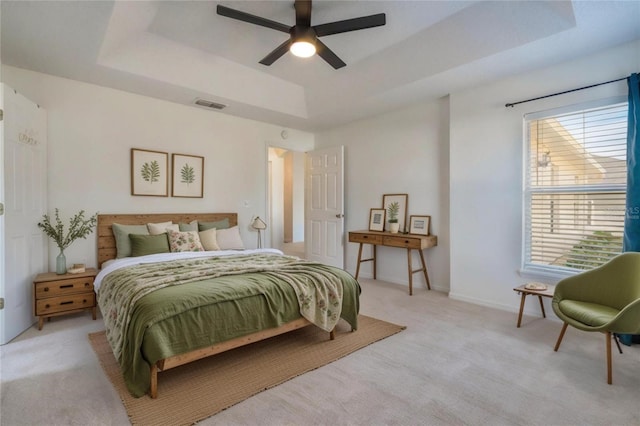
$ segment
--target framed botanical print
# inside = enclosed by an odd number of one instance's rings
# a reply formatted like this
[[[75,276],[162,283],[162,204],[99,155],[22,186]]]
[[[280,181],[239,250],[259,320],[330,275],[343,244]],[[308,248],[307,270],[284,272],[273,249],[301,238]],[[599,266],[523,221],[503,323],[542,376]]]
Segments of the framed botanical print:
[[[430,216],[410,215],[409,233],[411,234],[426,235],[430,235]]]
[[[142,196],[155,196],[168,197],[168,153],[164,152],[132,148],[131,151],[131,194]]]
[[[384,229],[386,213],[386,209],[371,208],[370,211],[370,216],[369,231],[383,231]]]
[[[405,228],[407,221],[407,216],[408,194],[383,194],[383,207],[387,212],[385,230],[389,230],[389,220],[397,220],[400,232],[405,232]],[[391,211],[388,209],[392,207]]]
[[[203,193],[204,161],[204,157],[191,155],[179,154],[172,154],[172,172],[173,176],[172,185],[172,197],[180,197],[203,198]]]

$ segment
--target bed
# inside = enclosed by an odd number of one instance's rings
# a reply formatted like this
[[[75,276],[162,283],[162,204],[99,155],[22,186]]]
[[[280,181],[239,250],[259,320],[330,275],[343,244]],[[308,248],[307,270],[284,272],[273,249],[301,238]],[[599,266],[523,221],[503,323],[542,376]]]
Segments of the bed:
[[[210,251],[193,253],[162,253],[132,257],[120,255],[113,229],[117,227],[120,238],[122,225],[131,226],[171,222],[177,224],[226,222],[229,227],[237,226],[237,213],[208,214],[123,214],[98,216],[98,263],[102,269],[96,278],[96,290],[109,342],[120,365],[126,385],[133,396],[140,397],[147,393],[154,399],[158,393],[158,373],[206,357],[314,324],[326,330],[332,340],[336,321],[345,320],[353,330],[357,329],[360,287],[351,275],[340,269],[283,255],[280,251],[271,249]]]

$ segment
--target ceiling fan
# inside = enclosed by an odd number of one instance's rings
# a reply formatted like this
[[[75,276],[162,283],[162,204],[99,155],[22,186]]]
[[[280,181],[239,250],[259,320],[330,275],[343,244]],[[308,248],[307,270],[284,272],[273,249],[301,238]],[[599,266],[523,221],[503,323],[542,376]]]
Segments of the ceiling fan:
[[[311,14],[312,4],[311,0],[295,0],[294,4],[296,17],[296,22],[294,26],[287,25],[220,5],[217,6],[217,14],[290,34],[289,38],[260,61],[261,64],[269,66],[290,50],[294,55],[302,57],[310,57],[316,53],[336,70],[347,65],[318,38],[325,36],[386,25],[386,15],[382,13],[367,16],[311,26]]]

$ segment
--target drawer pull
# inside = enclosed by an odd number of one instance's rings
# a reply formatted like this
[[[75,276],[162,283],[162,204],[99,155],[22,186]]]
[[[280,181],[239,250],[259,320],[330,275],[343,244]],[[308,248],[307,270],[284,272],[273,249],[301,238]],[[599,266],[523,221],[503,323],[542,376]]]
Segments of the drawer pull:
[[[49,290],[48,286],[47,288],[46,286],[44,289],[45,292],[48,292]]]
[[[405,240],[404,242],[405,244],[409,244],[411,242],[409,240]]]
[[[87,300],[85,299],[83,299],[83,304],[87,303]]]
[[[47,308],[50,308],[50,306],[51,305],[47,304],[46,303],[45,308],[49,309]]]
[[[61,289],[66,288],[72,288],[73,286],[73,284],[69,284],[65,285],[61,285],[60,287]]]
[[[87,283],[86,281],[85,286],[87,289],[90,285],[90,283],[88,282]]]
[[[64,301],[66,302],[61,302],[60,305],[64,305],[73,304],[73,301]]]

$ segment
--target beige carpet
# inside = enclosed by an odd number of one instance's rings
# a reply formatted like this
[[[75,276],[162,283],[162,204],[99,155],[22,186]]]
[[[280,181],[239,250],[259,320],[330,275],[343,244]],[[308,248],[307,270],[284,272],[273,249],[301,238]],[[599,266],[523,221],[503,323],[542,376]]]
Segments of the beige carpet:
[[[89,334],[89,339],[106,374],[120,396],[133,425],[191,424],[215,414],[255,394],[334,361],[370,344],[399,332],[406,327],[360,315],[358,331],[350,332],[350,327],[342,321],[338,327],[335,341],[328,340],[328,333],[311,326],[182,366],[159,374],[158,397],[155,401],[147,396],[135,398],[130,395],[125,386],[119,367],[107,342],[104,332]]]

